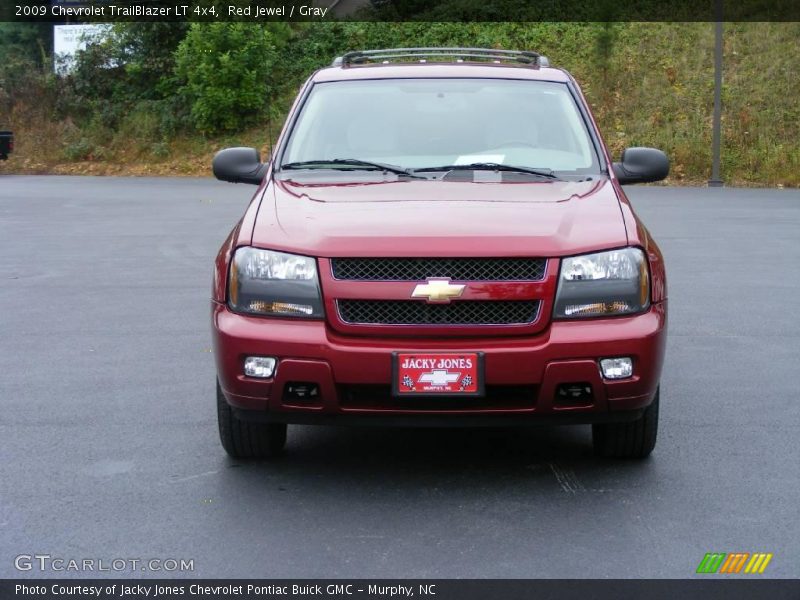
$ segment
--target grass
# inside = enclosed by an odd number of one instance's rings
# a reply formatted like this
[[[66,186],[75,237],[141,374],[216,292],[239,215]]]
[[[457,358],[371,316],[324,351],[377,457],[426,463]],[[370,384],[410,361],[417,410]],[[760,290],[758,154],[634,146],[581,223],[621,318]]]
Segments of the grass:
[[[426,43],[535,48],[550,56],[552,62],[571,71],[581,84],[607,144],[616,158],[628,146],[644,145],[662,148],[672,159],[671,184],[703,184],[710,178],[714,31],[713,23],[622,23],[600,24],[560,23],[466,23],[456,27],[452,24],[398,24],[398,36],[423,36]],[[727,23],[724,35],[723,132],[722,176],[728,185],[800,187],[800,44],[800,23]],[[227,145],[253,145],[266,154],[269,144],[266,124],[234,134],[208,138],[192,133],[165,140],[153,131],[153,119],[145,112],[131,115],[117,131],[49,119],[46,109],[16,105],[7,123],[15,132],[18,152],[0,168],[0,172],[159,175],[209,175],[212,153]],[[368,23],[347,43],[355,47],[370,39]],[[273,135],[281,123],[272,121]],[[296,90],[300,80],[287,86]]]

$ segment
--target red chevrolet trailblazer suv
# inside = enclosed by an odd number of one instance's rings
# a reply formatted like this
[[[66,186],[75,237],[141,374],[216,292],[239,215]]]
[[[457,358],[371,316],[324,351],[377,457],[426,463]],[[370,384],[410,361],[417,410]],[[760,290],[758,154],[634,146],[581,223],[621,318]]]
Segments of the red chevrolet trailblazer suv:
[[[670,164],[659,149],[627,148],[620,163],[612,163],[582,92],[573,77],[534,52],[463,48],[407,48],[348,53],[312,75],[301,89],[269,160],[262,163],[255,148],[230,148],[217,153],[212,166],[217,179],[259,185],[248,208],[223,245],[216,260],[212,309],[219,429],[223,447],[233,457],[267,457],[283,450],[288,423],[434,426],[525,425],[536,422],[592,423],[594,449],[604,457],[646,457],[656,444],[659,386],[666,341],[667,303],[665,269],[660,250],[634,212],[620,184],[663,180]]]

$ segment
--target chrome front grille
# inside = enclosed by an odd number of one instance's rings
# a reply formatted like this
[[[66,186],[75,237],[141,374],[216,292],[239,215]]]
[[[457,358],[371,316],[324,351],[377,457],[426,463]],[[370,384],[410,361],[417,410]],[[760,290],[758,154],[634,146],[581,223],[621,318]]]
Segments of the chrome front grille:
[[[533,323],[537,318],[540,304],[540,300],[500,301],[460,301],[447,304],[433,304],[412,300],[361,300],[339,299],[337,305],[341,320],[348,324],[400,325],[513,325]]]
[[[333,277],[340,280],[369,281],[424,281],[429,278],[449,278],[455,281],[539,281],[544,278],[546,267],[546,260],[537,258],[336,258],[331,260]]]

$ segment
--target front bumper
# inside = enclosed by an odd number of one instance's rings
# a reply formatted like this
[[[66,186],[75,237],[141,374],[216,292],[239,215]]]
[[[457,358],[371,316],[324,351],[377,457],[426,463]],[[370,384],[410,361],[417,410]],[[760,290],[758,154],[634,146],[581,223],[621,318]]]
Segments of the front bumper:
[[[232,313],[224,304],[212,303],[213,342],[219,381],[226,399],[243,419],[295,423],[358,423],[424,425],[526,424],[537,421],[556,422],[604,422],[635,418],[653,400],[660,378],[666,343],[666,302],[655,304],[645,313],[629,317],[552,322],[546,330],[534,336],[455,338],[388,338],[345,336],[331,330],[325,322],[250,317]],[[396,399],[390,393],[393,351],[420,352],[482,351],[485,355],[485,383],[487,392],[485,398]],[[631,356],[635,371],[631,378],[613,381],[602,379],[598,364],[600,357]],[[276,375],[270,379],[257,379],[243,375],[244,357],[255,355],[279,357]],[[592,393],[578,402],[565,401],[556,394],[561,384],[588,383]],[[318,392],[313,398],[299,399],[287,396],[287,383],[306,382],[318,385]]]

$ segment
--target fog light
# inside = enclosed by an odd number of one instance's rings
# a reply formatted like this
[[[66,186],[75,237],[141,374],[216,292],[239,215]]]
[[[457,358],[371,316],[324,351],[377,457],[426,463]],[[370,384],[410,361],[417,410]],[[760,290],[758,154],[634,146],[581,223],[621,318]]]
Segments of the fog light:
[[[621,357],[619,358],[607,358],[600,361],[601,368],[604,378],[609,379],[624,379],[632,376],[633,372],[632,359],[628,357]]]
[[[245,358],[244,367],[244,374],[250,377],[263,378],[270,378],[274,373],[277,360],[273,357],[266,357],[250,356]]]

